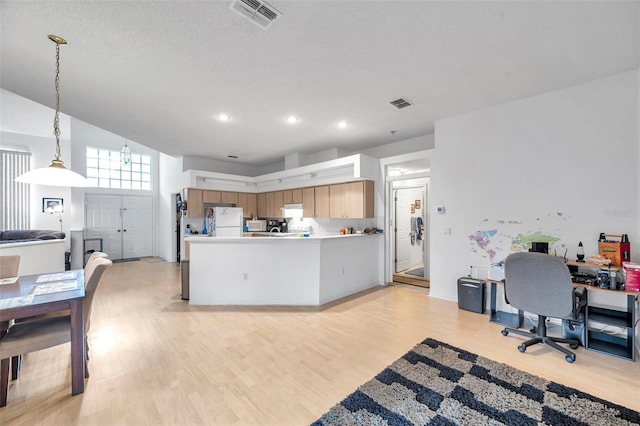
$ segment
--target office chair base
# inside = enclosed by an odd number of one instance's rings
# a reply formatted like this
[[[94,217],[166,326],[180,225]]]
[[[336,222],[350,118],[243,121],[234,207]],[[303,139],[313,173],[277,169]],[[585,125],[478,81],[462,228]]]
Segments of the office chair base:
[[[579,348],[579,341],[575,339],[568,339],[556,337],[550,337],[546,335],[546,317],[542,316],[539,317],[537,329],[538,334],[533,333],[517,329],[507,327],[500,332],[506,337],[510,332],[531,338],[518,346],[518,350],[522,353],[526,352],[527,347],[537,344],[545,344],[565,354],[565,360],[569,363],[573,363],[577,356],[572,352],[558,344],[559,343],[569,344],[570,348],[575,349]]]

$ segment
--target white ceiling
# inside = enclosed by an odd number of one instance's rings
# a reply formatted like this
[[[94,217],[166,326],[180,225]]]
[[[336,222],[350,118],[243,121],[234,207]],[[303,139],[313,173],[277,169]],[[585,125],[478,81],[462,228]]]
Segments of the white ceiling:
[[[54,108],[55,45],[46,37],[51,33],[67,39],[68,45],[61,47],[61,109],[64,113],[167,154],[224,159],[229,155],[238,155],[237,162],[254,165],[272,164],[292,153],[312,153],[335,147],[351,152],[432,133],[436,120],[639,68],[639,3],[610,1],[571,2],[312,1],[273,0],[269,3],[284,15],[266,31],[230,10],[229,1],[1,1],[1,88]],[[415,105],[399,110],[388,104],[403,96]],[[288,114],[298,115],[302,121],[292,126],[283,121]],[[232,115],[231,122],[220,122],[214,117],[222,111]],[[336,128],[341,119],[351,123],[345,130]]]

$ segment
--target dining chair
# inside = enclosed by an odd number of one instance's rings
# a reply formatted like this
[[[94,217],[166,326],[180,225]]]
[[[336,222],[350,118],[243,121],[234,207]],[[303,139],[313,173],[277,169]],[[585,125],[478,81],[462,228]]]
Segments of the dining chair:
[[[59,316],[27,321],[14,324],[0,342],[0,407],[6,406],[8,390],[9,359],[16,356],[48,348],[69,342],[71,338],[70,316]],[[85,296],[82,301],[83,305],[83,321],[85,332],[85,341],[88,330],[92,304],[98,286],[107,270],[112,266],[112,262],[105,258],[97,258],[94,262],[94,269],[89,278],[85,280]],[[88,367],[85,358],[85,378],[89,377]]]
[[[107,253],[96,251],[90,255],[84,268],[84,274],[85,284],[89,282],[90,278],[95,267],[95,260],[99,258],[109,258]],[[66,316],[70,315],[69,310],[57,312],[19,319],[14,321],[15,323],[19,323],[47,318]],[[21,355],[18,355],[11,358],[11,368],[12,380],[17,380],[19,374],[21,363]],[[85,339],[86,350],[88,354],[88,344]]]
[[[15,277],[17,277],[20,263],[20,255],[5,255],[0,257],[0,279]],[[6,333],[10,325],[9,321],[2,321],[0,324],[0,339]]]
[[[20,255],[4,255],[0,257],[0,279],[2,278],[17,277],[20,263]]]

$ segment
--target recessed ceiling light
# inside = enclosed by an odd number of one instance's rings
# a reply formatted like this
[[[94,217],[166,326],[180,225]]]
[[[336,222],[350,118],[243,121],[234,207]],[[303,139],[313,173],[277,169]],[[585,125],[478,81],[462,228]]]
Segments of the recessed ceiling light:
[[[338,127],[341,128],[346,128],[348,126],[348,122],[344,121],[342,121],[338,123]]]
[[[300,120],[298,117],[291,115],[287,117],[286,117],[285,121],[290,124],[294,124],[299,122]]]
[[[223,113],[221,113],[217,115],[217,118],[221,121],[228,121],[232,118],[227,114]]]

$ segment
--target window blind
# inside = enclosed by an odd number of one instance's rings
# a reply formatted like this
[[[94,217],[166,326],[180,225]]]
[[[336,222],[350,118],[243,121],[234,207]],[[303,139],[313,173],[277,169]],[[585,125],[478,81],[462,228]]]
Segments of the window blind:
[[[16,177],[30,170],[30,163],[31,153],[0,150],[0,206],[1,210],[0,215],[0,230],[21,229],[30,229],[30,184],[14,182]]]

